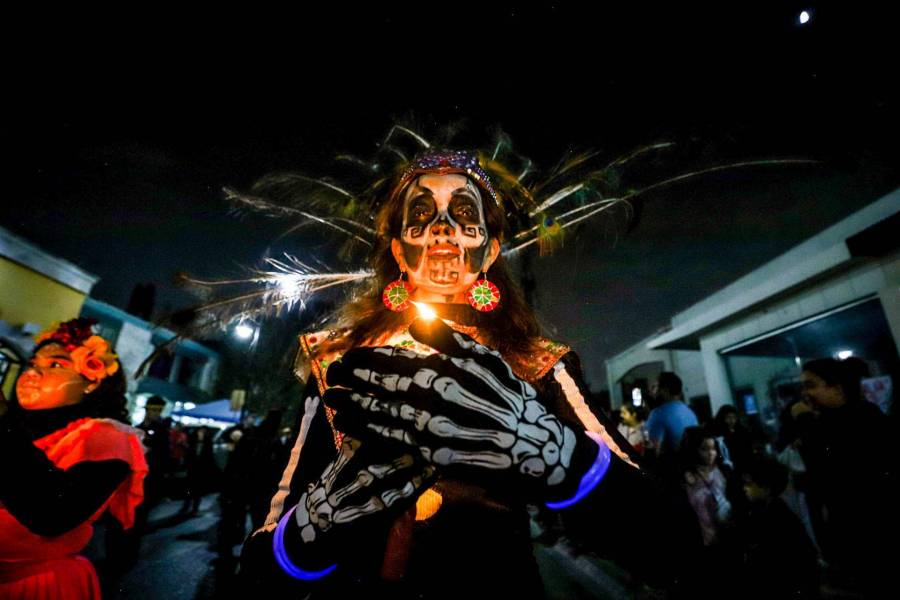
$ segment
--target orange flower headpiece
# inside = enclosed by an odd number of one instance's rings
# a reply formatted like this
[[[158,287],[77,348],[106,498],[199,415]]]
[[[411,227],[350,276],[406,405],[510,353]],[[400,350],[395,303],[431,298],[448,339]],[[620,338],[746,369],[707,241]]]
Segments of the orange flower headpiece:
[[[38,344],[50,341],[58,344],[70,353],[76,371],[90,381],[97,382],[115,373],[119,368],[118,356],[111,352],[109,343],[101,337],[93,333],[92,327],[97,321],[86,318],[78,318],[62,323],[54,324],[47,330],[38,335],[36,339]]]

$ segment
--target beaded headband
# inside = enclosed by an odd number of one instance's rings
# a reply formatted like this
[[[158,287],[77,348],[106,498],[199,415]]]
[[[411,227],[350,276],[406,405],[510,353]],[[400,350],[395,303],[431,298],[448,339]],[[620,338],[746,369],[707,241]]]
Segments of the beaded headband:
[[[418,155],[412,160],[404,171],[393,193],[392,198],[401,192],[409,183],[415,177],[422,174],[465,174],[471,178],[485,191],[492,197],[497,206],[501,208],[501,201],[493,186],[490,178],[481,166],[477,156],[469,152],[458,150],[431,150]]]

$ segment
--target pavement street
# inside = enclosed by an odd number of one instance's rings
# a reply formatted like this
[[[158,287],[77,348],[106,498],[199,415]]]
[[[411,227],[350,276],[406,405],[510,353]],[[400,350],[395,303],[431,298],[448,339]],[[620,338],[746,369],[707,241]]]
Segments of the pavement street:
[[[116,581],[106,578],[104,599],[109,600],[202,600],[228,598],[240,545],[231,548],[231,560],[226,551],[221,558],[216,550],[216,532],[219,519],[219,504],[216,494],[203,497],[198,515],[191,517],[180,514],[181,501],[166,501],[154,508],[149,515],[148,532],[142,537],[138,562]],[[535,542],[535,554],[549,600],[623,600],[635,597],[610,565],[587,555],[578,555],[562,537],[554,545]],[[104,531],[101,525],[87,555],[97,563],[98,569],[103,575],[102,550]]]
[[[169,501],[161,503],[150,512],[147,532],[141,540],[138,562],[114,584],[106,588],[104,597],[108,600],[201,600],[229,597],[226,592],[236,565],[236,559],[220,558],[216,549],[216,531],[219,519],[219,507],[217,494],[204,497],[197,515],[192,517],[179,514],[182,501]],[[240,546],[232,548],[233,557],[239,556]],[[97,568],[102,572],[102,564]]]

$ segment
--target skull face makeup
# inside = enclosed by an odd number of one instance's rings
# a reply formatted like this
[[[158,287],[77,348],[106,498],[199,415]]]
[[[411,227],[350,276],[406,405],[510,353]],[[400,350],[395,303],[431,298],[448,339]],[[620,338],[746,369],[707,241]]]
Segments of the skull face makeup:
[[[464,302],[463,296],[466,289],[474,283],[480,273],[488,269],[499,253],[499,241],[489,238],[486,226],[481,191],[469,178],[460,174],[423,174],[413,181],[404,192],[402,233],[400,240],[393,240],[392,249],[400,268],[408,273],[410,283],[416,288],[414,298],[428,302]]]

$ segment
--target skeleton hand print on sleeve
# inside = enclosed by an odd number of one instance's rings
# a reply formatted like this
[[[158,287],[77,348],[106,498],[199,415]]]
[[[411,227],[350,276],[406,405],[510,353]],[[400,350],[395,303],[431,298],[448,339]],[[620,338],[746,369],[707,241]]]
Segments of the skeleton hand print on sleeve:
[[[386,518],[396,515],[408,508],[433,479],[435,468],[410,453],[401,453],[378,442],[362,441],[345,435],[339,454],[325,469],[319,479],[309,485],[297,504],[294,517],[302,541],[307,544],[320,540],[322,536],[365,517],[380,514]]]
[[[425,356],[406,349],[393,347],[361,348],[351,350],[329,368],[326,377],[331,388],[324,394],[324,402],[337,411],[341,426],[362,436],[375,434],[417,447],[425,460],[436,465],[511,473],[520,481],[558,492],[570,487],[587,469],[597,452],[595,444],[546,409],[532,386],[517,377],[498,353],[451,329],[440,321],[426,324],[416,321],[410,331],[414,338],[438,350],[438,354]]]

